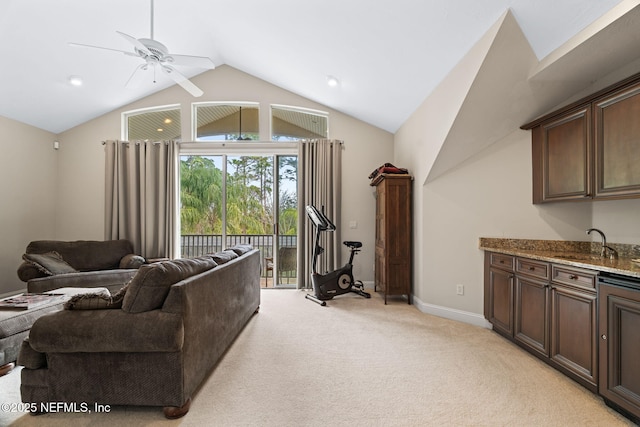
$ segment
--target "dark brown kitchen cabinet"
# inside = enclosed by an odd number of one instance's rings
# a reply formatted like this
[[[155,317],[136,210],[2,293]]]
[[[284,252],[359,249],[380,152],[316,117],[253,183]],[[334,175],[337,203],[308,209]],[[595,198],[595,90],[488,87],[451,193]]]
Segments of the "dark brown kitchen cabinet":
[[[551,289],[551,339],[550,358],[559,369],[592,391],[597,392],[598,359],[597,354],[597,302],[595,290],[591,292],[558,284],[554,284]]]
[[[549,357],[549,289],[550,267],[549,263],[518,257],[516,261],[516,275],[515,310],[514,339],[531,351],[545,357]]]
[[[406,295],[411,305],[412,252],[412,176],[408,175],[380,174],[370,184],[376,188],[375,255],[374,290],[384,292],[384,300],[386,305],[388,295]]]
[[[597,318],[596,271],[503,254],[487,252],[485,256],[485,317],[492,325],[494,330],[522,347],[592,391],[597,391],[598,372],[597,341]]]
[[[514,265],[515,257],[507,255],[485,252],[485,316],[492,325],[494,330],[509,337],[513,336],[514,314],[514,304],[513,306],[515,276],[514,271]]]
[[[552,264],[551,279],[551,310],[550,331],[551,341],[550,356],[552,363],[559,369],[592,391],[597,392],[598,370],[597,324],[597,304],[596,285],[597,271],[583,269],[571,266]]]
[[[531,350],[545,356],[549,356],[549,329],[548,325],[549,313],[549,287],[548,283],[522,276],[516,276],[515,323],[514,339]]]
[[[600,99],[594,102],[595,130],[595,198],[604,198],[640,197],[640,82],[626,89]]]
[[[599,283],[599,355],[600,359],[599,392],[608,404],[620,409],[640,424],[640,365],[639,361],[640,349],[640,291],[626,288]]]
[[[533,182],[533,202],[537,203],[588,198],[592,195],[591,186],[591,109],[589,103],[574,111],[569,112],[541,124],[532,130]]]
[[[640,197],[640,111],[640,73],[525,125],[520,128],[532,131],[533,204],[560,201],[621,199]]]

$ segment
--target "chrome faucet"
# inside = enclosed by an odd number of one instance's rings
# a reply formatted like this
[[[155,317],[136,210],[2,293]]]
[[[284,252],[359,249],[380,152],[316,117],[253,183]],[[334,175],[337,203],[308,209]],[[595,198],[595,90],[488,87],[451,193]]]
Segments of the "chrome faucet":
[[[600,230],[596,228],[591,228],[586,231],[587,234],[591,234],[592,231],[599,233],[602,239],[601,256],[601,257],[606,258],[607,256],[607,251],[609,251],[609,258],[612,259],[616,259],[618,258],[618,254],[616,250],[608,246],[606,241],[606,237],[604,233]]]

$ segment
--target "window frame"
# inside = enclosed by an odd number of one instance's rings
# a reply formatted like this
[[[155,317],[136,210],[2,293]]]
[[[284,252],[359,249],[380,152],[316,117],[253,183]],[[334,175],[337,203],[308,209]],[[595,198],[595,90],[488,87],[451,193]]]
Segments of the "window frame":
[[[244,107],[257,108],[258,112],[258,135],[260,135],[260,103],[253,101],[206,101],[202,102],[196,102],[191,104],[191,141],[200,143],[215,142],[219,143],[223,142],[227,143],[236,141],[231,140],[219,141],[199,139],[197,135],[198,131],[198,116],[197,111],[199,107],[206,107],[227,105],[232,106]]]
[[[274,142],[294,142],[304,140],[309,138],[303,138],[294,140],[282,141],[278,141],[273,139],[274,136],[273,131],[273,120],[274,116],[273,112],[274,108],[300,113],[322,117],[326,120],[326,135],[323,139],[330,139],[329,125],[330,115],[328,111],[319,110],[303,107],[281,104],[270,104],[269,127],[269,141]]]
[[[148,107],[133,110],[125,111],[121,113],[121,139],[125,141],[129,141],[129,124],[128,120],[130,117],[144,114],[149,113],[153,113],[165,111],[178,110],[180,116],[180,120],[181,134],[182,136],[182,117],[181,104],[170,104],[162,106]],[[159,140],[163,138],[157,138],[154,140]]]

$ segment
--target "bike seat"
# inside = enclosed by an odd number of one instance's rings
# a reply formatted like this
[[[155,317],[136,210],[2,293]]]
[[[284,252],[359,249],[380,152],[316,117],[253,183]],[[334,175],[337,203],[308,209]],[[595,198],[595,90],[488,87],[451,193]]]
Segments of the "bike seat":
[[[344,241],[343,244],[350,248],[358,248],[362,247],[362,242],[356,241]]]

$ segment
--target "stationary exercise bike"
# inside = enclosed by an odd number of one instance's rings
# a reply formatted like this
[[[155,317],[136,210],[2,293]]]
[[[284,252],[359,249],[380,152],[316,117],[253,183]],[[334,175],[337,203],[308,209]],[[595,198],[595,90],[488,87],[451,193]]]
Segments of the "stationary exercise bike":
[[[308,216],[316,228],[311,278],[314,294],[307,294],[306,298],[326,307],[326,300],[329,300],[336,296],[351,292],[355,293],[366,298],[371,298],[370,294],[364,291],[364,286],[362,281],[355,281],[352,272],[354,256],[361,250],[362,243],[357,241],[346,241],[342,243],[351,250],[349,261],[342,267],[326,274],[321,274],[317,272],[317,259],[324,250],[319,244],[320,232],[333,231],[337,228],[326,215],[313,206],[309,204],[306,208]]]

